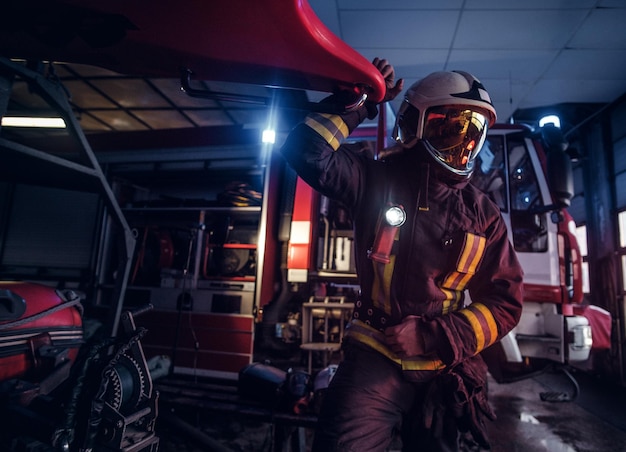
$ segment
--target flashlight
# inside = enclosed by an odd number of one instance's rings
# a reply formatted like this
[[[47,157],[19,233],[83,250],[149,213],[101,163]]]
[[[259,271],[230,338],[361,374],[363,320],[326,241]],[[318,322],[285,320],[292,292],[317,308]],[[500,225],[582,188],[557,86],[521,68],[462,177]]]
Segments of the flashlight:
[[[390,256],[392,248],[397,232],[398,228],[402,226],[406,220],[406,213],[401,205],[392,204],[388,204],[381,216],[378,223],[376,236],[372,248],[368,251],[369,258],[377,262],[386,264],[390,262]]]

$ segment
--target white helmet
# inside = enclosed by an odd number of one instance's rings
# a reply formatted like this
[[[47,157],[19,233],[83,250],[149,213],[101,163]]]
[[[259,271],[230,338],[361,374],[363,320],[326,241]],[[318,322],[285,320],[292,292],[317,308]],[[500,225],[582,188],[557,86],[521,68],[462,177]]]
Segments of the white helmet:
[[[475,159],[483,145],[487,132],[487,128],[496,122],[496,114],[489,95],[480,81],[467,72],[457,71],[440,71],[431,74],[415,83],[407,90],[404,101],[399,110],[393,132],[393,138],[407,148],[413,147],[420,139],[435,160],[446,169],[461,178],[468,178],[472,173]]]

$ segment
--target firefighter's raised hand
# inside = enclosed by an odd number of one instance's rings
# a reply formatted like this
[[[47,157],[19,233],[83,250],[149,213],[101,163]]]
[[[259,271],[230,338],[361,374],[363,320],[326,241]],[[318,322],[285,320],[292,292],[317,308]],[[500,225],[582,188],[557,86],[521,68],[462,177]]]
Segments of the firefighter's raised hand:
[[[401,358],[407,358],[424,354],[424,342],[419,330],[420,317],[416,316],[407,316],[400,324],[386,328],[385,333],[387,344],[393,352]]]
[[[385,59],[379,59],[377,56],[371,63],[377,68],[384,78],[386,87],[386,92],[382,102],[387,102],[393,100],[398,94],[402,92],[404,84],[404,80],[402,79],[395,80],[395,71],[393,66]]]

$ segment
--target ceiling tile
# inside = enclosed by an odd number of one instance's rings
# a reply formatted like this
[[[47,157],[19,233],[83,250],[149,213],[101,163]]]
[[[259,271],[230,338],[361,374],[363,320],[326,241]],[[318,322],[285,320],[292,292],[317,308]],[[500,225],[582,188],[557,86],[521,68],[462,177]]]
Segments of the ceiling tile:
[[[234,121],[226,115],[225,111],[219,110],[184,110],[184,113],[188,116],[199,126],[216,126],[233,125]]]
[[[485,85],[489,93],[497,113],[498,118],[498,122],[508,122],[509,118],[519,106],[522,99],[526,96],[532,85],[524,81],[511,81],[507,79],[498,79],[480,78]]]
[[[67,80],[63,82],[70,94],[70,99],[71,103],[83,109],[92,108],[114,108],[116,105],[84,82],[79,80]]]
[[[97,111],[97,110],[90,113],[102,121],[110,125],[113,130],[119,131],[142,130],[148,130],[148,127],[124,111],[115,111],[111,110]]]
[[[146,123],[153,129],[168,129],[185,128],[194,127],[194,124],[177,111],[173,110],[131,110],[131,113]]]
[[[565,98],[572,103],[595,103],[610,102],[624,92],[624,84],[619,81],[601,81],[595,80],[591,81],[577,80],[542,80],[535,85],[532,92],[520,105],[521,108],[533,107],[539,105],[551,105],[560,103]]]
[[[116,102],[123,106],[128,108],[139,107],[165,107],[169,106],[166,100],[161,96],[147,83],[141,79],[118,78],[120,79],[95,79],[91,81],[95,86]]]
[[[440,49],[436,50],[430,49],[400,48],[384,49],[356,48],[368,61],[372,61],[374,57],[384,58],[393,64],[398,77],[409,78],[420,78],[434,71],[443,70],[445,61],[448,53],[448,49]]]
[[[509,10],[513,9],[518,10],[546,10],[544,9],[558,10],[592,8],[596,6],[597,0],[526,0],[522,1],[498,0],[473,0],[465,3],[464,7],[468,10],[472,9],[481,10]]]
[[[391,48],[423,48],[434,49],[449,48],[458,18],[458,12],[452,11],[416,11],[412,10],[402,11],[368,10],[366,11],[341,11],[340,15],[342,34],[343,38],[350,46],[386,49]]]
[[[599,80],[621,80],[626,82],[626,50],[601,50],[564,50],[556,59],[544,76],[546,79],[558,79]]]
[[[440,0],[429,2],[410,0],[388,0],[384,1],[376,0],[337,0],[339,9],[345,9],[364,10],[368,9],[381,10],[398,10],[419,9],[423,10],[430,9],[457,9],[463,6],[465,0]],[[318,0],[315,2],[324,1]]]
[[[599,49],[626,49],[626,28],[625,24],[626,12],[626,2],[622,2],[622,9],[594,9],[569,43],[567,47],[576,48]]]
[[[459,49],[485,49],[489,50],[500,49],[508,50],[515,49],[557,49],[565,45],[585,16],[586,10],[513,10],[509,11],[465,11],[462,15],[453,45]]]
[[[467,71],[475,75],[479,78],[526,79],[534,80],[539,78],[556,56],[557,50],[471,50],[459,49],[451,52],[446,69],[453,70],[458,69]]]
[[[86,133],[93,132],[99,132],[110,131],[111,127],[97,120],[91,116],[87,114],[82,114],[78,116],[78,120],[81,127]]]

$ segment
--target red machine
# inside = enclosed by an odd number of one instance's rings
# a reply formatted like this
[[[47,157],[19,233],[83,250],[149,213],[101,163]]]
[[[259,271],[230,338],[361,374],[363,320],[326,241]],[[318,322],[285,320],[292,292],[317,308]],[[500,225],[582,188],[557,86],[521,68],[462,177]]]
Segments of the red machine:
[[[72,291],[61,291],[39,284],[23,282],[0,282],[0,377],[0,381],[12,378],[45,374],[63,363],[73,363],[83,340],[83,333],[80,300]]]

